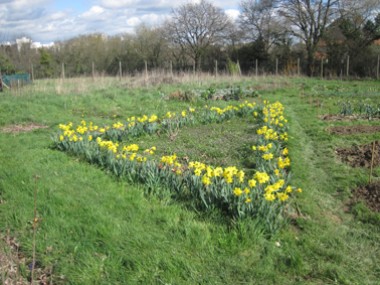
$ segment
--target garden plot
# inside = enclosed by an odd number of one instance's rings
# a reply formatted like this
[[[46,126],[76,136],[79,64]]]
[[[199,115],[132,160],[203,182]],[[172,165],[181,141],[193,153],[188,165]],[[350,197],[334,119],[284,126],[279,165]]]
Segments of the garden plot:
[[[328,129],[331,134],[338,135],[345,135],[364,134],[368,134],[380,132],[380,126],[359,125],[358,125],[353,125],[349,126],[337,126],[331,127]]]
[[[355,198],[360,200],[364,200],[367,206],[372,210],[378,212],[380,212],[380,181],[376,181],[372,183],[358,188],[354,190],[354,194]]]
[[[370,168],[372,161],[372,152],[373,142],[368,144],[360,145],[353,146],[349,148],[337,148],[336,152],[343,162],[348,164],[353,167],[361,167]],[[373,154],[373,167],[376,167],[380,165],[380,141],[374,141],[375,146]]]

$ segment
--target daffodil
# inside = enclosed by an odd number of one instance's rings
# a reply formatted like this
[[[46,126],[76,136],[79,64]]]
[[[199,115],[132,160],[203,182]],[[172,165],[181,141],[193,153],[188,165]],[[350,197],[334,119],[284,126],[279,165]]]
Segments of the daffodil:
[[[234,188],[234,192],[233,190],[234,195],[238,197],[242,195],[243,194],[243,190],[242,192],[241,188],[238,187]]]
[[[254,176],[254,177],[260,184],[264,184],[264,183],[268,182],[270,177],[269,176],[266,172],[256,172]]]
[[[249,187],[254,188],[255,187],[257,182],[255,181],[257,180],[251,179],[247,181],[249,182],[248,183]]]
[[[272,153],[267,153],[263,155],[262,154],[262,158],[265,160],[269,160],[268,161],[273,159],[273,157],[274,157]]]
[[[211,180],[210,179],[207,175],[203,175],[202,179],[202,183],[206,186],[207,186],[211,184]]]

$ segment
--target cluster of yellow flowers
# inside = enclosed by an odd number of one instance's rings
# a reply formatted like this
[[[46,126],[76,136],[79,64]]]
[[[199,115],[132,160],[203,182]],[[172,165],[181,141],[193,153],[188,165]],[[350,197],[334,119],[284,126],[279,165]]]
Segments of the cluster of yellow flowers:
[[[114,153],[114,154],[118,152],[119,144],[120,143],[114,143],[113,141],[107,140],[102,140],[99,136],[96,140],[96,141],[98,145],[101,149],[105,149],[110,151]]]
[[[211,111],[215,111],[217,114],[222,115],[230,111],[239,111],[239,110],[247,107],[253,109],[256,105],[256,103],[251,103],[247,101],[243,102],[245,103],[240,104],[237,106],[230,105],[224,108],[214,107],[210,107],[206,106],[204,107],[208,109]]]
[[[149,123],[153,123],[158,121],[158,116],[154,114],[153,114],[148,117],[148,116],[144,114],[144,115],[139,117],[133,116],[127,118],[128,125],[128,129],[129,128],[135,127],[137,122],[143,124],[147,122]]]
[[[283,170],[291,166],[289,155],[289,151],[286,147],[281,150],[282,146],[281,141],[287,142],[288,138],[288,135],[284,128],[287,122],[284,116],[284,107],[280,102],[276,102],[270,105],[268,101],[264,101],[263,116],[264,125],[255,132],[259,135],[259,140],[261,144],[252,146],[253,151],[263,152],[258,156],[268,163],[268,168],[269,173],[265,172],[256,172],[254,178],[261,184],[267,184],[264,189],[264,198],[268,201],[274,201],[276,198],[280,201],[285,201],[289,198],[289,194],[293,192],[293,186],[287,185],[283,177],[287,173]],[[299,187],[296,192],[303,192]],[[274,159],[277,163],[271,163]],[[274,174],[271,179],[271,173]],[[277,147],[273,147],[275,143]]]
[[[219,177],[223,180],[228,184],[232,184],[235,177],[235,182],[243,183],[245,174],[243,170],[239,170],[237,167],[233,166],[223,168],[219,166],[215,167],[196,161],[192,161],[187,165],[194,175],[199,177],[202,176],[202,181],[203,185],[207,186],[211,184],[214,178],[219,178]]]
[[[238,107],[234,106],[227,106],[227,107],[222,109],[218,107],[211,107],[210,110],[213,111],[217,112],[220,115],[222,115],[228,111],[233,110],[238,111],[239,109]]]
[[[182,181],[192,181],[192,191],[204,191],[205,195],[218,197],[223,194],[224,199],[233,199],[229,202],[252,209],[257,206],[253,201],[258,202],[257,197],[262,197],[261,201],[271,202],[276,201],[283,202],[287,201],[293,192],[303,192],[300,188],[296,189],[288,184],[287,170],[292,165],[289,156],[289,151],[283,144],[289,139],[285,128],[287,121],[284,116],[284,107],[278,102],[271,104],[265,100],[261,113],[259,108],[255,109],[256,104],[247,102],[234,106],[230,105],[224,108],[206,106],[206,114],[214,113],[209,120],[230,118],[228,114],[239,114],[240,110],[244,110],[240,114],[250,113],[256,118],[262,117],[264,124],[256,132],[258,136],[257,144],[251,147],[255,153],[259,166],[254,174],[248,174],[235,166],[224,167],[208,165],[198,161],[191,161],[185,164],[180,162],[176,154],[162,156],[158,162],[148,156],[154,155],[157,150],[155,146],[143,150],[136,144],[125,145],[105,138],[109,138],[112,131],[125,131],[129,129],[147,124],[166,122],[173,120],[187,120],[188,115],[195,112],[194,107],[183,110],[177,115],[173,112],[168,112],[160,119],[156,114],[128,117],[126,123],[116,122],[111,126],[99,127],[90,122],[81,121],[80,125],[74,128],[72,123],[58,125],[62,132],[59,136],[59,142],[72,144],[82,140],[84,146],[96,143],[103,155],[112,155],[118,162],[123,164],[123,160],[140,162],[140,164],[133,163],[128,165],[138,165],[143,168],[154,166],[156,170],[170,171],[176,174],[174,179],[183,179],[180,177],[188,177]],[[145,163],[149,159],[154,163]],[[103,135],[107,131],[107,136]]]
[[[287,121],[283,115],[284,109],[283,105],[279,102],[276,102],[272,104],[268,104],[270,103],[264,99],[264,105],[265,105],[263,109],[264,118],[264,122],[268,123],[271,125],[279,126],[280,127],[284,127],[284,124],[288,122]]]
[[[170,169],[178,175],[182,174],[182,164],[177,161],[177,155],[175,154],[168,156],[163,156],[161,157],[161,161],[163,164],[172,168]]]
[[[143,154],[137,154],[140,149],[138,145],[136,144],[132,144],[121,146],[118,142],[114,142],[109,140],[103,140],[103,139],[99,137],[95,140],[100,149],[103,150],[109,151],[114,154],[117,159],[121,159],[133,161],[135,160],[139,162],[143,162],[147,161],[147,155],[153,155],[156,150],[156,147],[154,146],[148,149],[146,149],[141,153]]]
[[[233,192],[235,196],[239,197],[243,195],[241,194],[245,194],[245,201],[243,202],[247,203],[251,203],[252,201],[252,200],[249,196],[249,195],[251,192],[251,190],[247,187],[242,190],[240,187],[235,187]]]
[[[116,122],[118,123],[115,123],[111,126],[115,129],[119,129],[119,130],[124,128],[124,124],[120,122]]]
[[[83,141],[84,137],[85,134],[88,141],[92,141],[93,137],[94,136],[90,133],[97,132],[101,134],[104,133],[111,128],[107,126],[103,128],[99,128],[99,126],[95,125],[91,122],[89,122],[88,126],[86,121],[82,120],[80,124],[75,128],[74,129],[73,124],[74,123],[70,122],[67,124],[59,124],[59,128],[64,132],[59,135],[59,141],[63,141],[67,138],[69,142],[74,142]],[[120,122],[113,124],[118,128],[120,128]]]

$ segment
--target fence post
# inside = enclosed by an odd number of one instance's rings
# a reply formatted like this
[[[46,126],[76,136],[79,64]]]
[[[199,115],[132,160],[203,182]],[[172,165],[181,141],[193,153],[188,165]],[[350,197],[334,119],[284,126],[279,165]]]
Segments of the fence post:
[[[64,63],[62,63],[61,68],[61,76],[62,80],[65,79],[65,67]]]
[[[297,58],[297,73],[299,77],[300,75],[300,58]]]
[[[278,59],[276,56],[276,72],[275,70],[276,73],[276,77],[278,74]]]
[[[257,78],[258,75],[258,59],[256,59],[255,62],[255,72]]]
[[[324,65],[323,67],[324,62],[323,61],[323,57],[321,60],[321,69],[320,73],[322,73],[320,75],[323,80],[323,71]]]
[[[32,63],[31,65],[31,79],[33,83],[34,81],[34,68]],[[0,74],[1,76],[1,71]]]
[[[218,75],[218,62],[219,61],[215,60],[215,77],[219,76]]]
[[[173,70],[172,61],[170,61],[170,76],[173,77]]]
[[[94,81],[95,79],[95,66],[93,61],[92,63],[92,77]]]
[[[348,78],[349,74],[349,69],[350,61],[350,57],[348,54],[347,59],[347,64],[346,75]]]
[[[122,64],[120,60],[119,62],[119,78],[121,81],[122,77]]]
[[[148,77],[148,70],[147,61],[146,60],[144,61],[145,67],[145,78],[147,81]]]
[[[241,75],[241,70],[239,60],[237,60],[237,64],[236,62],[237,66],[238,71],[240,77]]]
[[[380,55],[378,55],[377,62],[377,79],[379,79],[380,64]]]

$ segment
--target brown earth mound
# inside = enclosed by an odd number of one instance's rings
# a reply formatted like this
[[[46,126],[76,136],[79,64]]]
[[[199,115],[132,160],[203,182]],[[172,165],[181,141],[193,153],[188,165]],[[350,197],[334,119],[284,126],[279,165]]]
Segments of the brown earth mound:
[[[369,126],[361,125],[358,125],[354,126],[338,126],[329,128],[330,133],[338,135],[345,135],[358,134],[371,133],[380,132],[380,126]]]
[[[31,123],[27,125],[15,124],[17,125],[9,125],[2,128],[0,128],[0,131],[6,133],[13,133],[28,132],[38,129],[48,128],[48,126],[32,123]]]
[[[359,188],[354,192],[355,197],[364,200],[369,208],[373,210],[373,211],[380,212],[380,181],[378,181]]]
[[[350,148],[340,148],[335,151],[340,156],[342,160],[348,164],[353,167],[361,167],[370,168],[372,159],[372,151],[373,143],[364,145],[354,146]],[[373,163],[373,167],[376,167],[380,165],[380,141],[374,141],[375,145]]]

